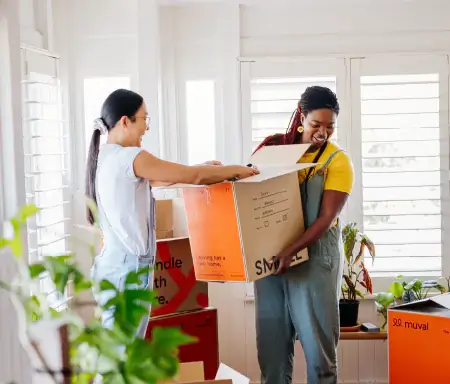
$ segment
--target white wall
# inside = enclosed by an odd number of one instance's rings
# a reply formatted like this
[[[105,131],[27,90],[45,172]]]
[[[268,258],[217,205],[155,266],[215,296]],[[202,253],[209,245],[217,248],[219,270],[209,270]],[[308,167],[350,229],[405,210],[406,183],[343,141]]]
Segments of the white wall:
[[[447,51],[449,47],[449,38],[448,21],[445,10],[449,8],[448,2],[441,0],[433,0],[426,3],[414,0],[410,1],[394,2],[383,0],[375,2],[348,0],[342,2],[324,1],[307,5],[284,4],[280,6],[243,6],[241,14],[241,56],[291,56],[345,54],[360,54],[396,52],[416,52]]]

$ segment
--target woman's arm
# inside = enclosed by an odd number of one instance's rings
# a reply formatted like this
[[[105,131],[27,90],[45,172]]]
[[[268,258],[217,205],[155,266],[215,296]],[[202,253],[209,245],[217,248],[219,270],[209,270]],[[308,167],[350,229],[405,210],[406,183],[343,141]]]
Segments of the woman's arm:
[[[284,250],[275,256],[275,261],[279,261],[278,267],[275,273],[277,275],[282,273],[290,264],[294,255],[317,242],[333,224],[336,219],[339,215],[348,199],[349,195],[343,192],[331,190],[325,190],[323,195],[320,212],[318,217],[297,240]]]
[[[163,187],[173,185],[171,184],[175,184],[171,182],[151,181],[150,183],[151,187]],[[220,162],[215,160],[211,161],[208,161],[198,165],[209,165],[218,166],[222,166],[224,165]]]
[[[242,166],[224,166],[208,165],[188,166],[162,160],[143,150],[136,157],[133,163],[133,169],[136,176],[142,178],[149,180],[155,184],[164,185],[168,185],[178,183],[200,185],[205,184],[205,185],[217,183],[234,178],[244,178],[260,173],[255,169]]]

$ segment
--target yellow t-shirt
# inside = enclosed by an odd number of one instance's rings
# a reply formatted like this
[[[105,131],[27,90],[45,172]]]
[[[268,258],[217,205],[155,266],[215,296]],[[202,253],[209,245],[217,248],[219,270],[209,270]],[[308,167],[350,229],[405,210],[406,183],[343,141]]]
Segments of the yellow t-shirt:
[[[345,152],[341,151],[335,155],[324,171],[325,178],[324,185],[324,190],[333,190],[343,192],[350,195],[353,187],[354,179],[354,172],[352,163],[350,157]],[[320,170],[331,155],[341,149],[334,143],[328,142],[326,149],[317,161],[318,165],[313,169],[310,175],[310,179],[318,170]],[[301,163],[312,163],[318,151],[305,153],[298,162]],[[299,183],[302,183],[305,179],[308,173],[309,169],[305,169],[300,171],[299,172]]]

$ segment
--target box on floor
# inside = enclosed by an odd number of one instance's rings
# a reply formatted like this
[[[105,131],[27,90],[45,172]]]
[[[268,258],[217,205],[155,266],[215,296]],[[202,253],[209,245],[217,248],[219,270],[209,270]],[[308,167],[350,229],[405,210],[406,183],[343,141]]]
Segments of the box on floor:
[[[153,288],[157,296],[157,304],[152,307],[152,316],[158,316],[191,310],[204,308],[208,306],[208,286],[206,282],[196,281],[190,242],[188,236],[183,199],[179,198],[170,200],[156,200],[157,251],[154,269],[154,277]],[[170,233],[172,237],[157,238],[163,233],[164,236]]]
[[[450,294],[449,293],[401,305],[388,310],[389,373],[389,384],[423,384],[427,383],[438,384],[450,384],[450,366],[447,362],[447,354],[450,347]]]
[[[175,238],[173,239],[157,240],[157,252],[154,269],[154,281],[153,290],[155,291],[158,303],[152,307],[151,316],[157,316],[208,307],[208,285],[206,282],[196,281],[190,245],[188,238]]]
[[[178,375],[173,379],[163,384],[176,383],[182,383],[201,384],[205,383],[224,384],[249,384],[250,380],[246,377],[224,364],[220,364],[214,379],[209,380],[205,380],[205,377],[202,362],[193,362],[189,363],[181,363],[179,369]]]
[[[173,201],[168,199],[162,200],[156,200],[156,238],[161,239],[174,238],[174,221],[173,217],[174,213]]]
[[[183,332],[196,338],[198,342],[182,346],[179,350],[179,361],[185,363],[202,361],[204,365],[205,376],[207,380],[213,380],[216,374],[219,366],[218,337],[218,333],[217,310],[212,308],[205,309],[155,317],[151,317],[146,334],[146,338],[150,339],[154,328],[159,327],[171,327],[180,328]]]
[[[210,281],[253,281],[273,273],[277,265],[269,263],[275,255],[293,242],[304,230],[304,222],[298,178],[298,171],[315,165],[296,163],[310,146],[301,144],[287,146],[271,146],[263,148],[251,157],[250,162],[259,168],[260,174],[246,179],[207,186],[192,186],[177,184],[165,188],[182,188],[195,271],[197,280]],[[292,266],[308,260],[308,254],[306,249],[293,257]]]

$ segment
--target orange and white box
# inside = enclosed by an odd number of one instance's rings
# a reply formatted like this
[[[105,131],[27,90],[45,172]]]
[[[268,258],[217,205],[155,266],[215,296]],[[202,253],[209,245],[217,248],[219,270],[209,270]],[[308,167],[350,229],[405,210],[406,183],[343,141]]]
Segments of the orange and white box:
[[[203,281],[221,281],[251,282],[273,273],[277,266],[271,263],[272,258],[298,238],[305,231],[298,177],[298,171],[316,164],[297,163],[310,145],[297,145],[264,147],[252,156],[248,162],[258,167],[260,174],[246,179],[207,186],[195,186],[176,184],[169,188],[182,188],[196,279]],[[308,260],[308,253],[306,249],[293,257],[292,266]]]

